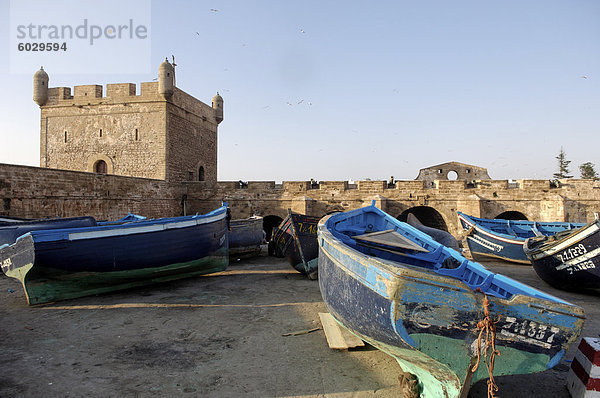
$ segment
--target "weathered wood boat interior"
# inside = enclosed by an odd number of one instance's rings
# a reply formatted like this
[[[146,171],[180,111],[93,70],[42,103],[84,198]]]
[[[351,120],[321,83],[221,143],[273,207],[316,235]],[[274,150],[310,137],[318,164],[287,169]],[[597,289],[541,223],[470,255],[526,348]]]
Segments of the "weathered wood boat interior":
[[[399,268],[408,266],[415,267],[441,275],[460,280],[474,291],[478,289],[487,294],[501,298],[508,299],[517,294],[522,294],[562,302],[562,300],[527,286],[502,275],[491,272],[478,263],[468,260],[455,250],[449,249],[434,241],[425,234],[408,224],[400,222],[375,209],[368,209],[353,216],[336,221],[331,231],[334,236],[350,248],[360,253],[380,259],[390,266]]]

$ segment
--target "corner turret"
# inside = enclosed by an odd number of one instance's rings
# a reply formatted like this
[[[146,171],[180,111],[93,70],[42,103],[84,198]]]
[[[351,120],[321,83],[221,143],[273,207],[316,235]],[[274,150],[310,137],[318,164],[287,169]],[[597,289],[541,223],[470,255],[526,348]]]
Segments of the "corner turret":
[[[214,109],[216,120],[218,124],[222,122],[223,118],[223,98],[219,95],[218,91],[217,93],[212,99],[212,108]]]
[[[173,95],[174,89],[174,79],[175,79],[173,66],[166,57],[164,61],[159,65],[159,71],[158,88],[159,94],[163,95],[165,99],[169,99]]]
[[[42,66],[34,75],[33,82],[33,99],[40,107],[46,104],[48,97],[48,88],[49,78],[48,74],[44,70]]]

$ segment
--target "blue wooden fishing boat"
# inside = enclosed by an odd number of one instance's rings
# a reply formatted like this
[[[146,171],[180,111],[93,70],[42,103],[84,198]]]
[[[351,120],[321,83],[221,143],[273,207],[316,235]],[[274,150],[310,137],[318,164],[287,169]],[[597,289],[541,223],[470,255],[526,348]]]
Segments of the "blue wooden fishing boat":
[[[538,276],[547,283],[557,288],[566,290],[595,289],[600,289],[600,220],[595,220],[578,229],[560,232],[552,236],[535,237],[527,239],[524,246],[525,252]]]
[[[584,314],[581,308],[504,276],[490,272],[480,264],[469,260],[407,224],[399,221],[373,206],[327,216],[318,223],[319,263],[319,284],[327,309],[340,324],[359,337],[395,358],[405,373],[404,380],[411,380],[412,393],[422,397],[465,397],[471,384],[490,375],[486,365],[492,364],[492,376],[539,372],[555,367],[579,335],[584,323]],[[485,335],[495,337],[484,343]]]
[[[18,280],[22,283],[29,304],[36,304],[119,290],[159,282],[225,270],[228,264],[227,209],[225,205],[205,215],[165,218],[102,226],[31,231],[19,237],[14,244],[0,246],[0,263],[5,274]]]
[[[229,253],[230,257],[250,256],[259,254],[261,250],[261,245],[264,239],[263,226],[263,217],[257,216],[253,216],[248,218],[231,220],[230,222],[229,241]]]
[[[38,230],[42,230],[59,229],[81,227],[87,227],[96,226],[97,224],[96,220],[92,217],[86,217],[57,218],[51,219],[40,219],[8,221],[2,222],[0,225],[0,246],[7,244],[11,244],[15,242],[17,238],[31,231]]]
[[[583,227],[584,223],[557,222],[540,222],[521,220],[487,219],[470,216],[457,211],[459,220],[466,233],[467,242],[471,253],[492,257],[523,264],[531,264],[524,252],[523,246],[527,238],[538,236],[550,236],[562,231]]]

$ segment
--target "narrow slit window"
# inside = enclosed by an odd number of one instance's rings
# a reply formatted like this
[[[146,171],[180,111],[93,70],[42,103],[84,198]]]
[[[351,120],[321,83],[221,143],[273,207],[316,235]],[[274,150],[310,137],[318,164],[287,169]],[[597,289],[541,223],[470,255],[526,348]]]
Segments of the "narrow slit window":
[[[138,129],[135,129],[135,141],[139,141],[139,134]]]
[[[67,131],[64,131],[64,141],[66,144],[68,139],[67,135]]]
[[[102,129],[99,129],[99,137],[102,137],[103,133]]]

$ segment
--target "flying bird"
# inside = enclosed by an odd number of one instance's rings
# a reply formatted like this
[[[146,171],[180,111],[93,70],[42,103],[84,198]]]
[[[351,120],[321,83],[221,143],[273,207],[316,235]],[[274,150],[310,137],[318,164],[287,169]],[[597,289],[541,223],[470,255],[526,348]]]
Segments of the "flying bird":
[[[304,33],[306,32],[302,29],[300,29],[301,34],[302,33]]]
[[[211,7],[210,11],[214,12],[218,12],[220,10],[216,9],[212,9]]]
[[[581,76],[582,78],[587,79],[587,77],[588,76],[585,75]]]
[[[301,104],[304,100],[300,100],[297,104]]]

